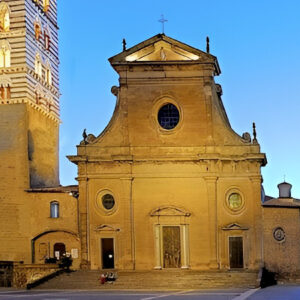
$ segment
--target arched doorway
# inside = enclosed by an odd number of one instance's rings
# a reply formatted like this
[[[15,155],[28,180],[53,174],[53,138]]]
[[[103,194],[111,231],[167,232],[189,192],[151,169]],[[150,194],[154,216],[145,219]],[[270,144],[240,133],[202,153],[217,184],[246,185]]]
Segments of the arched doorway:
[[[60,259],[66,252],[66,247],[64,243],[56,243],[54,244],[54,248],[53,253],[55,258]]]

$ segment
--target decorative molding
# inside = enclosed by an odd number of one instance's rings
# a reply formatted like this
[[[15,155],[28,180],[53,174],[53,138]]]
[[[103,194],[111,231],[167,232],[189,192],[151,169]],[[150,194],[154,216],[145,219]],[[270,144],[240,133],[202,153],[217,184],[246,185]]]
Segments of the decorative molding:
[[[100,225],[99,225],[95,227],[95,231],[100,232],[119,232],[120,230],[120,228],[116,228],[110,225],[106,224],[102,224]]]
[[[179,216],[190,217],[191,215],[191,213],[184,210],[176,207],[174,206],[164,206],[162,207],[156,208],[151,211],[150,214],[151,217],[156,216]]]
[[[222,228],[222,230],[226,231],[233,230],[249,230],[249,227],[241,225],[242,224],[235,223],[231,223]]]

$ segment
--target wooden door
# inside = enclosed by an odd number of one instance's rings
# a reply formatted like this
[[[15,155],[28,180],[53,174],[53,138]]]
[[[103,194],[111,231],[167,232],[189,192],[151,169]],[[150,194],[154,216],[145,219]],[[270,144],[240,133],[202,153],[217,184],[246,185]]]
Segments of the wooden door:
[[[181,253],[180,232],[180,227],[178,226],[164,226],[163,229],[163,267],[166,268],[180,268],[181,266]]]
[[[230,268],[243,268],[244,261],[243,260],[243,238],[241,237],[229,237],[229,250],[230,264]]]

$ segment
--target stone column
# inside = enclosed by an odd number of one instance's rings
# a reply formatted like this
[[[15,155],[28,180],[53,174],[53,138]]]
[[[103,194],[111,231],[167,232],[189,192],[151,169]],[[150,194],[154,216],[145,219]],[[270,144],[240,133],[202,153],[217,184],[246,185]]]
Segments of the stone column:
[[[154,227],[155,233],[155,265],[154,269],[162,269],[161,252],[161,226],[159,225],[155,225],[155,229]]]
[[[188,225],[183,225],[181,226],[182,232],[182,253],[181,257],[182,261],[182,265],[181,268],[184,269],[188,269],[189,267],[189,240],[188,229]]]
[[[207,189],[208,212],[209,225],[210,235],[210,268],[213,269],[217,269],[219,268],[218,261],[217,252],[218,254],[218,234],[217,211],[217,181],[218,177],[213,176],[209,176],[205,178]]]

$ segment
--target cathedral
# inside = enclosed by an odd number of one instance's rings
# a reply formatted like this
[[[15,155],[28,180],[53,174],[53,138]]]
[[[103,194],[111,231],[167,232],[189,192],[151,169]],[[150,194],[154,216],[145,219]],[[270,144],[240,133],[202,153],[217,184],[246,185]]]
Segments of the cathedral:
[[[23,272],[37,268],[50,270],[49,264],[65,255],[72,257],[74,269],[158,270],[171,268],[201,270],[247,270],[258,271],[264,266],[275,273],[296,274],[300,271],[300,200],[292,197],[290,183],[279,183],[279,197],[265,196],[262,184],[261,168],[267,165],[266,155],[260,151],[254,124],[252,134],[246,133],[240,135],[232,129],[222,102],[222,86],[214,81],[221,71],[217,58],[209,52],[209,39],[205,51],[200,50],[165,35],[158,34],[128,49],[124,41],[123,51],[108,60],[119,76],[119,83],[110,90],[116,98],[115,110],[107,127],[97,136],[84,132],[83,139],[77,147],[77,154],[67,158],[78,167],[77,186],[61,186],[59,182],[58,157],[59,116],[59,68],[57,11],[56,0],[0,0],[0,205],[2,216],[0,220],[0,269]],[[0,286],[5,282],[0,274]]]

